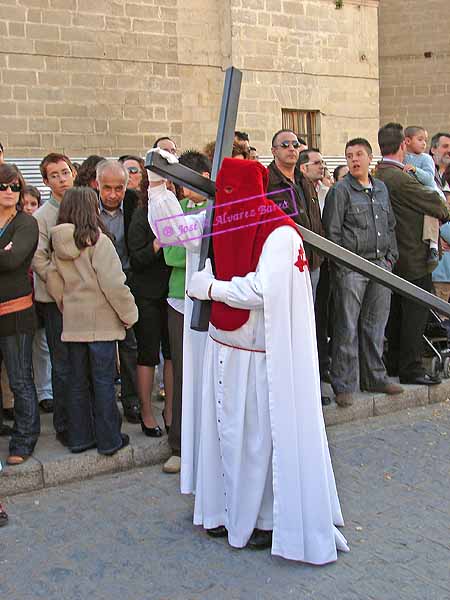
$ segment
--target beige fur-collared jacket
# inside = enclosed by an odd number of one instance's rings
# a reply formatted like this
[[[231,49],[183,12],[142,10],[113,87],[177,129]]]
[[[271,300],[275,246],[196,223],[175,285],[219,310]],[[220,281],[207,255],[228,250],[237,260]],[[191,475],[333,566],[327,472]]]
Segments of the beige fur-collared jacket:
[[[125,336],[125,328],[129,328],[137,321],[138,311],[132,295],[125,283],[125,278],[119,258],[111,240],[102,233],[95,245],[79,250],[73,238],[74,228],[73,224],[61,224],[52,228],[51,232],[53,249],[52,264],[47,277],[47,289],[58,305],[63,314],[63,325],[62,342],[88,342],[122,340]]]

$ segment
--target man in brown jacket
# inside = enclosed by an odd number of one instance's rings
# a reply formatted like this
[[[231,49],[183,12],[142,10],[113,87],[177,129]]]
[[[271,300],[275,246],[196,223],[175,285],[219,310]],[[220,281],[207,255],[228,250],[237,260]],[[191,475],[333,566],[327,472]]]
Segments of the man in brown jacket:
[[[316,233],[323,235],[319,204],[314,186],[310,180],[303,176],[296,167],[299,156],[300,144],[296,135],[292,130],[284,129],[275,133],[272,140],[272,152],[274,159],[268,168],[269,172],[269,181],[268,188],[269,198],[275,202],[298,224]],[[305,249],[308,259],[314,299],[316,292],[322,258],[305,243]],[[293,199],[296,203],[293,207]]]
[[[394,269],[394,273],[427,291],[431,291],[432,287],[431,271],[435,268],[427,262],[428,252],[428,245],[422,241],[424,215],[429,215],[442,221],[449,220],[449,211],[439,193],[421,184],[413,177],[404,171],[404,160],[406,149],[403,128],[399,123],[388,123],[378,131],[378,141],[383,159],[377,166],[376,177],[382,180],[388,188],[391,203],[396,219],[396,233],[399,257]],[[388,340],[388,357],[387,365],[389,374],[394,376],[399,375],[401,383],[432,384],[440,383],[440,379],[426,374],[422,364],[422,338],[428,317],[428,309],[394,293],[392,300],[390,315],[386,331]]]

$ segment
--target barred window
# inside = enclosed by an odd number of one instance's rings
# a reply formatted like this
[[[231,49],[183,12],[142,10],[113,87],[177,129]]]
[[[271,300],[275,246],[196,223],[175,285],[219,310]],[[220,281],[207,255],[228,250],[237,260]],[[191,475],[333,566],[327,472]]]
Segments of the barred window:
[[[320,111],[311,111],[287,109],[282,109],[282,128],[291,129],[300,137],[306,140],[309,148],[316,148],[320,151]]]

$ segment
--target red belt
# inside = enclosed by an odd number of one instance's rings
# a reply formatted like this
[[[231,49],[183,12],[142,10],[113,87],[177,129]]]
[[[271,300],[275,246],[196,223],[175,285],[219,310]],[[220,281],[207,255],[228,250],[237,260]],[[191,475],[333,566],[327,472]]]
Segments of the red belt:
[[[231,348],[250,352],[264,353],[266,352],[265,350],[253,349],[244,348],[237,346],[231,345],[223,342],[216,339],[210,335],[211,339],[217,343]]]
[[[25,310],[33,306],[33,301],[32,294],[17,298],[7,301],[0,303],[0,316],[2,316],[13,313]]]

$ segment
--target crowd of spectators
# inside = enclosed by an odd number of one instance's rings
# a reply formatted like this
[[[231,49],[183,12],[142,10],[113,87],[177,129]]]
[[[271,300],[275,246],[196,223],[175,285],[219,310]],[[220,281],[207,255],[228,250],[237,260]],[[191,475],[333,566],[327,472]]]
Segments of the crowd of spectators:
[[[140,155],[122,155],[117,161],[92,154],[77,168],[65,154],[51,153],[42,159],[40,167],[43,183],[50,188],[50,198],[42,205],[39,190],[27,184],[17,166],[8,163],[0,143],[0,354],[14,398],[14,409],[0,409],[0,435],[10,436],[8,465],[20,465],[32,454],[40,433],[40,411],[53,413],[53,424],[57,440],[74,453],[96,447],[100,454],[112,455],[129,442],[121,430],[122,417],[117,407],[115,385],[119,381],[123,418],[140,426],[143,434],[157,438],[168,432],[172,455],[163,468],[172,473],[180,470],[183,354],[183,318],[186,283],[186,251],[182,246],[162,248],[149,224],[147,213],[148,175]],[[272,138],[273,160],[268,168],[268,194],[300,225],[323,236],[379,266],[448,301],[450,294],[450,231],[447,197],[450,193],[450,133],[440,132],[433,136],[428,154],[425,128],[389,123],[379,130],[378,141],[383,159],[372,169],[373,151],[366,138],[349,139],[345,147],[345,162],[330,174],[319,150],[311,147],[292,130],[282,128]],[[315,307],[321,380],[332,384],[338,406],[350,406],[358,389],[397,395],[403,383],[438,384],[440,379],[425,372],[422,359],[422,338],[429,311],[360,274],[331,261],[305,243]],[[212,142],[202,152],[190,150],[180,155],[179,162],[209,178],[215,149]],[[151,400],[157,364],[163,363],[164,396],[163,429],[157,422]],[[232,156],[244,160],[259,160],[247,133],[236,131]],[[201,209],[206,200],[189,190],[170,184],[184,212]],[[153,145],[178,156],[177,146],[169,136],[157,139]],[[6,520],[0,507],[0,525]],[[331,400],[323,395],[323,405]],[[388,377],[399,377],[400,384]]]

